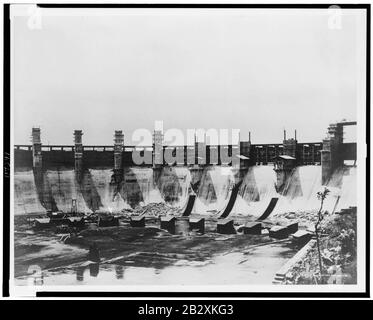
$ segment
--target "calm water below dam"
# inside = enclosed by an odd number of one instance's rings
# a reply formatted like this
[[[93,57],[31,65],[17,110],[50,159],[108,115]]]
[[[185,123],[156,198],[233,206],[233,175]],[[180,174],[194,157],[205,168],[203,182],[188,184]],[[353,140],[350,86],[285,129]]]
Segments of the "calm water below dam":
[[[129,261],[124,265],[114,264],[92,264],[87,266],[75,268],[68,267],[64,268],[60,268],[56,271],[44,272],[42,282],[43,285],[160,285],[236,285],[259,284],[271,284],[275,272],[280,269],[283,264],[294,255],[296,251],[283,244],[275,244],[255,248],[251,250],[250,254],[236,253],[230,253],[213,258],[204,262],[196,262],[184,260],[179,260],[175,265],[163,268],[159,268],[138,266]],[[27,285],[29,276],[17,278],[16,284],[23,285]]]

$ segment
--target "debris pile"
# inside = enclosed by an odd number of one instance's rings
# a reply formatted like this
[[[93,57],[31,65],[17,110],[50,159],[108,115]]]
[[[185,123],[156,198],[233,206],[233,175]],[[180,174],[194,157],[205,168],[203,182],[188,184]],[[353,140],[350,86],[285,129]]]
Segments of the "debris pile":
[[[279,214],[274,217],[273,218],[273,222],[276,224],[282,224],[287,222],[290,220],[296,220],[298,221],[300,226],[305,227],[309,227],[314,226],[317,220],[317,210],[309,210],[311,211],[306,211],[288,212]]]
[[[158,217],[164,215],[175,215],[179,213],[179,208],[172,207],[172,206],[166,203],[151,203],[142,206],[138,206],[133,209],[124,209],[123,208],[122,213],[128,216],[136,216],[146,214],[147,216]]]

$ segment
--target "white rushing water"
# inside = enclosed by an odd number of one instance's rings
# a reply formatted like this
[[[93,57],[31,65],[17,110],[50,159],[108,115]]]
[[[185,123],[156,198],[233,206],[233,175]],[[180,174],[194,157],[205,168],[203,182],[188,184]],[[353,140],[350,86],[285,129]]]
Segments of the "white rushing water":
[[[191,178],[190,170],[186,167],[166,167],[161,170],[158,178],[156,179],[152,168],[131,168],[131,172],[135,175],[136,183],[141,193],[142,199],[141,205],[146,205],[150,203],[161,203],[166,202],[175,207],[181,207],[185,205],[188,197]]]
[[[278,197],[278,195],[275,188],[276,176],[272,166],[255,166],[250,168],[244,177],[236,203],[232,211],[232,215],[247,215],[260,216],[267,207],[272,197]]]
[[[32,170],[28,170],[30,171],[15,172],[14,177],[14,196],[15,214],[23,214],[44,213],[46,212],[45,208],[41,204],[38,197],[33,172]]]
[[[178,200],[173,203],[174,206],[179,207],[181,208],[185,206],[188,199],[189,191],[190,193],[191,174],[190,170],[186,167],[174,167],[173,169],[177,178],[178,178],[179,191],[178,196]]]
[[[232,212],[233,215],[250,215],[258,217],[265,211],[272,197],[280,198],[272,214],[273,215],[290,212],[318,210],[321,201],[317,198],[317,192],[322,191],[325,186],[331,191],[330,192],[324,202],[323,208],[331,212],[339,208],[345,208],[352,205],[356,205],[356,168],[352,168],[348,170],[342,170],[334,174],[331,185],[322,186],[321,181],[321,166],[302,166],[295,168],[282,194],[277,193],[275,188],[276,174],[272,166],[256,166],[249,170],[244,179],[241,189],[242,191],[239,196]],[[336,188],[334,181],[342,181]],[[257,194],[260,199],[255,199]]]
[[[130,168],[135,177],[142,196],[142,204],[145,205],[151,203],[160,203],[164,202],[160,190],[158,189],[154,180],[153,169],[149,168],[137,168]]]
[[[337,210],[344,208],[348,208],[350,206],[357,206],[357,167],[350,167],[336,174],[340,176],[340,183],[341,181],[340,190],[340,199],[338,203]]]
[[[114,188],[110,185],[111,179],[113,172],[111,169],[90,169],[89,171],[94,185],[100,198],[102,206],[98,209],[111,212],[119,212],[124,209],[129,207],[123,199],[119,192],[115,192]]]
[[[47,173],[47,178],[51,191],[53,197],[59,210],[66,212],[70,212],[72,205],[72,199],[76,199],[77,210],[80,212],[91,213],[92,211],[88,208],[77,183],[76,183],[74,170],[60,170],[56,171],[48,170]]]
[[[48,170],[44,177],[49,193],[44,190],[44,196],[51,196],[60,210],[67,212],[71,209],[72,199],[76,199],[78,210],[82,212],[91,212],[92,199],[101,205],[99,210],[117,212],[129,207],[127,196],[130,192],[137,196],[140,206],[152,203],[168,202],[172,206],[181,208],[185,206],[190,192],[191,173],[188,167],[163,168],[155,182],[153,168],[131,168],[129,173],[125,173],[124,186],[120,193],[110,184],[112,173],[112,169],[89,169],[84,186],[79,186],[75,179],[74,170]],[[277,193],[275,188],[276,174],[272,166],[254,166],[249,169],[244,177],[234,206],[231,215],[245,215],[259,216],[264,212],[273,197],[280,198],[272,214],[273,215],[289,212],[315,210],[319,208],[320,202],[317,198],[317,192],[322,190],[321,179],[321,166],[303,166],[295,168],[282,194]],[[212,166],[204,169],[197,194],[193,212],[200,214],[213,215],[224,210],[229,200],[235,181],[235,172],[231,167]],[[327,186],[330,192],[324,204],[324,208],[330,212],[351,206],[356,205],[356,167],[348,167],[335,173]],[[15,172],[15,214],[42,213],[46,211],[39,201],[33,171]]]
[[[226,167],[214,166],[205,169],[201,180],[197,198],[194,205],[193,212],[200,214],[208,214],[210,215],[224,209],[227,204],[229,200],[230,194],[235,181],[234,176],[234,170],[230,167]]]

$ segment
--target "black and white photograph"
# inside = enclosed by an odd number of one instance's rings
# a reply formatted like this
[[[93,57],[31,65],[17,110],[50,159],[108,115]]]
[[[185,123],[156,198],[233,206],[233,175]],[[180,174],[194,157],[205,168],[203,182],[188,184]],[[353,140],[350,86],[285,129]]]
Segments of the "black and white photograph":
[[[10,221],[9,288],[11,296],[27,296],[39,291],[182,292],[248,293],[257,292],[305,292],[356,293],[365,291],[367,278],[367,214],[366,182],[368,83],[368,6],[329,5],[310,7],[228,6],[62,6],[12,3],[9,8],[10,109],[10,143],[9,166],[10,188]]]

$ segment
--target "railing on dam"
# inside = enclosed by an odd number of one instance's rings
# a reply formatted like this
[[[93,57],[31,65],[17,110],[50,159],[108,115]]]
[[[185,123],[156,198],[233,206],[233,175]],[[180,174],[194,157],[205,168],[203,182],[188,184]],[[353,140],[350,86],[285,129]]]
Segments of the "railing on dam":
[[[237,145],[227,145],[223,146],[215,145],[209,145],[205,146],[205,165],[215,164],[220,165],[224,164],[229,165],[229,163],[223,163],[220,156],[225,148],[224,152],[229,158],[238,154],[244,155],[248,158],[249,164],[253,165],[257,164],[264,165],[271,164],[277,156],[285,154],[283,144],[251,144],[248,149],[237,150]],[[43,162],[43,167],[74,167],[74,153],[75,149],[74,145],[43,145],[41,147]],[[114,145],[85,145],[83,148],[83,158],[86,167],[109,167],[113,166],[114,160]],[[295,153],[298,165],[321,164],[321,151],[323,146],[322,142],[311,142],[309,143],[297,143]],[[15,145],[14,149],[15,167],[32,167],[32,145]],[[194,155],[196,164],[200,163],[197,155],[194,150],[199,150],[192,145],[190,146],[163,146],[164,155],[167,149],[172,156],[176,156],[177,150],[184,150],[183,157],[174,164],[183,165],[190,164],[190,154]],[[146,152],[150,158],[153,159],[153,146],[138,146],[126,145],[122,154],[123,162],[123,166],[135,166],[132,157],[133,150],[139,151],[143,156]],[[354,146],[349,145],[344,148],[345,158],[353,158],[352,154]],[[153,165],[148,163],[146,165]]]

